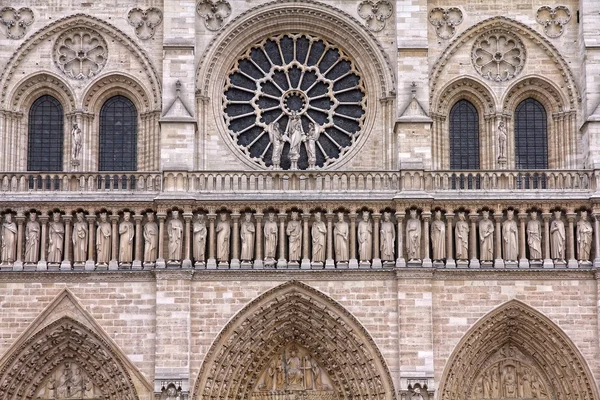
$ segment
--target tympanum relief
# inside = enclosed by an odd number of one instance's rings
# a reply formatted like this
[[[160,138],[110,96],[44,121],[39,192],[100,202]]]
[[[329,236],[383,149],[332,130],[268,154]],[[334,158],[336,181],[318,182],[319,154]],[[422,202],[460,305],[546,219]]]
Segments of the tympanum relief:
[[[93,399],[104,399],[106,398],[100,390],[96,387],[88,376],[76,362],[66,362],[61,364],[47,377],[45,382],[39,390],[35,398],[37,400],[55,400],[70,399],[74,400]]]
[[[324,370],[308,351],[302,347],[293,343],[288,345],[278,354],[269,361],[266,368],[261,374],[256,387],[252,396],[252,400],[277,400],[281,399],[288,400],[302,399],[309,400],[328,400],[339,399],[332,385],[330,379]]]

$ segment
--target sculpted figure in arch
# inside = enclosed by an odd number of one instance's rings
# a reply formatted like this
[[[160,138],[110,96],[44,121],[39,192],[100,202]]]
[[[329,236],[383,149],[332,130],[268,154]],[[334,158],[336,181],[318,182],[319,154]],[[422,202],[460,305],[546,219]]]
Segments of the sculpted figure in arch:
[[[469,258],[468,252],[469,244],[469,231],[470,231],[468,222],[466,222],[466,217],[464,212],[458,212],[458,220],[455,226],[456,257],[457,260],[468,260]]]
[[[281,156],[285,142],[287,141],[287,137],[282,134],[280,126],[278,122],[272,122],[268,127],[268,134],[271,142],[272,148],[272,159],[273,169],[280,169]]]
[[[176,262],[181,261],[182,257],[182,253],[183,235],[184,230],[183,223],[179,217],[179,210],[172,210],[172,217],[168,224],[167,228],[167,232],[169,240],[168,249],[169,253],[168,260]]]
[[[287,367],[288,383],[291,388],[303,388],[304,378],[304,373],[302,363],[300,357],[298,357],[297,350],[293,348],[290,351],[290,356],[287,360]]]
[[[577,255],[579,260],[584,262],[590,260],[590,256],[592,240],[593,229],[591,224],[588,219],[588,215],[587,211],[581,211],[580,218],[577,224]]]
[[[394,223],[391,220],[391,214],[388,212],[384,212],[383,216],[383,220],[381,224],[380,231],[380,238],[381,260],[384,261],[394,261],[394,253],[396,236]]]
[[[76,214],[76,222],[74,223],[72,236],[73,248],[73,252],[74,256],[73,259],[75,263],[84,263],[87,258],[88,230],[88,225],[84,219],[84,215],[81,211]]]
[[[297,163],[300,156],[300,149],[301,143],[305,140],[305,136],[302,125],[301,117],[296,111],[292,111],[289,122],[288,126],[287,135],[289,138],[290,145],[289,156],[291,163],[291,169],[297,169]]]
[[[334,230],[335,256],[337,262],[345,262],[349,261],[348,236],[349,232],[349,228],[348,224],[344,219],[344,212],[337,212],[338,220],[334,225]]]
[[[565,258],[565,228],[564,223],[561,219],[562,212],[558,210],[554,212],[554,219],[550,225],[551,247],[551,259],[556,260],[563,261]]]
[[[316,211],[314,216],[315,220],[313,223],[311,233],[312,231],[312,262],[321,262],[321,263],[325,261],[326,239],[327,229],[325,224],[322,220],[321,213]]]
[[[538,214],[535,210],[530,213],[530,219],[527,224],[527,232],[529,251],[529,255],[531,260],[542,260],[541,237],[541,224],[538,218]]]
[[[288,260],[292,262],[296,262],[301,260],[302,238],[302,226],[301,221],[298,220],[298,212],[291,212],[291,218],[287,225],[286,233],[288,237],[289,245],[289,255]]]
[[[308,169],[314,169],[316,165],[316,143],[320,137],[321,131],[321,127],[312,122],[309,123],[309,127],[308,131],[306,135],[306,148],[308,159]]]
[[[480,261],[493,261],[493,240],[494,226],[493,222],[489,218],[489,211],[483,211],[482,214],[483,218],[479,223],[480,252]]]
[[[219,221],[216,227],[217,239],[217,260],[220,262],[229,262],[230,234],[231,228],[225,212],[221,212],[219,216]]]
[[[61,213],[57,212],[53,212],[53,221],[49,225],[48,257],[47,259],[48,263],[61,263],[63,259],[63,251],[64,237],[65,231],[64,224],[60,220]]]
[[[130,212],[124,212],[123,219],[119,226],[120,241],[119,252],[119,258],[120,262],[125,263],[131,263],[133,260],[133,241],[135,230],[134,225],[131,221],[131,216]]]
[[[359,250],[359,257],[361,262],[370,262],[372,255],[372,236],[373,228],[372,224],[370,220],[370,215],[368,211],[363,211],[361,221],[359,221],[357,231],[357,235]]]
[[[503,121],[498,122],[498,130],[497,128],[498,136],[498,159],[505,159],[507,153],[506,149],[507,139],[507,135],[506,128]]]
[[[71,131],[72,137],[72,159],[75,160],[79,160],[79,158],[82,146],[82,136],[81,129],[79,128],[77,123],[74,123],[73,126],[72,133]]]
[[[445,252],[446,234],[446,230],[444,222],[441,219],[441,211],[437,210],[434,215],[434,219],[431,224],[431,239],[433,254],[433,261],[440,261],[446,258]]]
[[[503,224],[502,232],[503,240],[504,260],[509,261],[516,261],[518,258],[518,230],[516,221],[514,219],[514,210],[507,210],[507,220]]]
[[[196,220],[193,225],[193,236],[194,234],[193,253],[195,262],[204,262],[205,260],[206,239],[207,235],[207,230],[205,218],[205,215],[201,213],[197,213]]]
[[[152,263],[156,262],[157,258],[158,240],[158,227],[155,221],[155,216],[153,212],[147,212],[147,221],[144,227],[143,233],[144,235],[144,263]]]
[[[111,231],[112,231],[110,223],[107,220],[107,214],[104,212],[100,214],[100,219],[97,230],[96,235],[96,240],[97,260],[98,264],[106,264],[110,261],[111,245]]]
[[[241,254],[240,259],[243,261],[249,261],[253,260],[254,256],[255,238],[255,233],[256,229],[254,224],[251,220],[253,214],[248,212],[244,216],[244,220],[241,225],[240,229],[241,245]]]
[[[276,253],[278,236],[278,229],[276,220],[274,212],[269,212],[267,218],[264,225],[264,235],[265,263],[273,263],[276,257]]]
[[[25,235],[26,241],[25,250],[25,254],[24,263],[36,263],[39,261],[40,241],[40,225],[37,219],[37,212],[31,212],[29,216],[29,220],[26,226]]]
[[[421,222],[418,217],[416,209],[410,209],[410,217],[406,224],[406,241],[407,255],[409,260],[420,260],[421,230]]]

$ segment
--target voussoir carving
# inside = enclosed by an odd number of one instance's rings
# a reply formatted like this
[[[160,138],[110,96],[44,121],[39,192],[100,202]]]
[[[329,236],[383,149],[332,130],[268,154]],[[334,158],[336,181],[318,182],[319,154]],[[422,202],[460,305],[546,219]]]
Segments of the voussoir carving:
[[[146,40],[153,37],[156,29],[162,21],[162,12],[159,8],[151,7],[145,10],[137,7],[130,10],[128,13],[127,19],[129,24],[134,27],[136,35],[142,40]]]
[[[568,7],[563,5],[560,5],[555,7],[543,6],[538,9],[536,17],[536,21],[540,24],[544,26],[544,31],[548,37],[553,38],[560,37],[564,31],[564,27],[571,19],[571,13]]]
[[[29,26],[33,23],[35,18],[32,10],[27,7],[16,9],[12,7],[3,7],[0,11],[0,21],[6,28],[6,37],[10,39],[21,39],[26,33],[28,25]]]
[[[231,15],[232,9],[228,1],[224,0],[200,0],[196,6],[196,10],[199,16],[204,19],[204,21],[206,28],[212,31],[217,31],[224,25],[224,21]]]
[[[105,65],[107,60],[107,46],[106,42],[102,36],[94,30],[83,27],[70,29],[59,36],[54,45],[54,59],[57,66],[65,75],[73,79],[81,80],[91,78],[99,73]]]
[[[472,53],[472,64],[480,75],[487,79],[498,82],[508,81],[520,73],[524,66],[526,53],[524,45],[520,38],[504,29],[493,29],[480,36],[474,43]]]
[[[387,0],[381,0],[375,1],[369,0],[365,0],[358,4],[358,13],[361,18],[363,18],[368,29],[375,32],[381,31],[385,28],[386,20],[393,14],[393,6],[391,2]]]
[[[451,38],[456,33],[456,26],[460,25],[463,20],[463,13],[459,8],[455,7],[441,8],[443,7],[434,7],[429,13],[429,22],[435,27],[436,35],[440,38],[445,40]]]

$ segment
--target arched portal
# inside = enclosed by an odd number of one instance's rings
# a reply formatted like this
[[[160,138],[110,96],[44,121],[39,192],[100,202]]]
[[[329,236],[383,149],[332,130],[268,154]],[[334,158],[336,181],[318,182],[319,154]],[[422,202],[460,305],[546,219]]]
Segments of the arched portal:
[[[232,319],[212,345],[206,357],[195,385],[193,399],[242,399],[265,400],[287,398],[301,392],[304,399],[373,399],[390,400],[396,398],[390,374],[381,354],[370,336],[355,318],[340,305],[322,293],[296,281],[290,281],[263,294],[247,306]]]
[[[554,323],[534,309],[514,299],[496,309],[477,323],[465,336],[453,352],[445,369],[439,391],[441,400],[479,400],[515,398],[524,399],[547,399],[558,400],[577,399],[595,400],[599,398],[590,370],[576,347]]]

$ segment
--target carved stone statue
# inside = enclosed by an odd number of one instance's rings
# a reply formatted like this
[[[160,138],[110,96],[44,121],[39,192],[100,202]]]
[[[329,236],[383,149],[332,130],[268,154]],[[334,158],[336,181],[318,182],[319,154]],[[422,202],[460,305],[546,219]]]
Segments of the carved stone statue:
[[[394,261],[395,240],[396,240],[395,228],[394,224],[391,220],[391,214],[388,212],[384,212],[383,216],[383,220],[380,227],[380,240],[381,260],[385,262],[386,261]]]
[[[156,262],[157,258],[158,242],[158,233],[159,229],[155,221],[155,216],[153,212],[147,212],[147,221],[144,227],[144,263],[152,263]]]
[[[499,121],[497,130],[498,134],[498,159],[505,159],[507,156],[506,146],[507,142],[507,135],[506,128],[503,121]]]
[[[565,257],[565,230],[564,223],[561,219],[562,212],[558,210],[554,212],[555,219],[551,223],[550,228],[551,254],[551,258],[554,260],[564,261]]]
[[[37,219],[37,212],[31,212],[29,216],[29,220],[26,226],[25,233],[26,244],[25,245],[25,252],[24,263],[36,263],[39,261],[40,243],[40,225]]]
[[[80,154],[82,147],[82,136],[81,129],[79,128],[77,123],[73,123],[73,128],[71,133],[72,137],[72,160],[79,160]]]
[[[264,228],[264,242],[265,258],[265,262],[269,263],[273,263],[276,257],[277,257],[276,253],[278,237],[278,229],[277,224],[274,213],[270,212],[267,217],[267,221],[265,221]]]
[[[349,228],[348,224],[344,219],[344,212],[337,212],[338,220],[334,225],[334,238],[335,258],[337,262],[345,262],[349,261],[349,250],[348,246],[349,242]]]
[[[320,137],[321,131],[321,127],[311,122],[309,125],[308,131],[306,135],[306,148],[308,159],[308,169],[314,169],[316,165],[316,143]]]
[[[590,256],[592,241],[593,227],[588,219],[588,215],[587,211],[581,211],[580,218],[577,224],[577,256],[580,261],[590,261]]]
[[[434,215],[434,218],[431,224],[431,238],[433,258],[434,261],[440,261],[446,258],[446,233],[445,235],[446,229],[444,222],[441,219],[441,211],[437,210]]]
[[[296,349],[292,348],[290,352],[290,355],[287,360],[287,371],[288,385],[293,389],[303,389],[304,374],[303,367],[300,357],[298,357]]]
[[[81,211],[76,214],[76,222],[74,223],[72,236],[73,248],[73,261],[76,263],[84,263],[87,258],[88,232],[88,225],[84,219],[84,215]]]
[[[281,157],[284,145],[288,138],[281,132],[280,126],[278,122],[272,122],[268,127],[268,133],[272,146],[272,163],[274,169],[280,169]]]
[[[514,219],[514,210],[507,210],[507,220],[503,222],[502,228],[503,246],[504,254],[503,252],[504,260],[509,261],[516,261],[518,258],[518,232],[517,223]]]
[[[49,223],[48,259],[47,259],[48,263],[61,263],[63,259],[63,250],[65,230],[64,224],[60,220],[61,213],[57,212],[53,212],[53,221]]]
[[[97,262],[99,264],[107,264],[110,260],[111,254],[111,233],[112,231],[110,223],[107,220],[107,213],[101,213],[96,234],[96,240]]]
[[[204,214],[199,213],[196,217],[196,220],[193,225],[193,233],[194,237],[193,248],[193,253],[195,262],[205,262],[205,252],[206,246],[207,230],[205,218]]]
[[[531,260],[542,260],[541,237],[541,222],[537,219],[538,215],[536,211],[532,211],[530,214],[530,219],[527,224],[527,232],[529,251],[529,256]]]
[[[362,214],[362,218],[359,222],[357,228],[357,235],[359,255],[359,261],[364,262],[369,262],[372,258],[372,252],[373,228],[372,224],[370,220],[370,215],[368,211],[364,211]]]
[[[421,232],[421,222],[417,215],[417,210],[411,208],[410,213],[410,217],[406,224],[406,243],[407,253],[409,261],[412,260],[420,260]]]
[[[480,252],[480,261],[493,261],[494,253],[493,240],[494,226],[493,222],[489,218],[489,211],[482,211],[482,219],[479,223]]]
[[[468,252],[469,246],[469,232],[470,230],[468,222],[466,222],[466,217],[464,212],[458,212],[458,221],[456,222],[455,229],[456,256],[456,260],[468,260],[469,258]]]
[[[321,213],[316,211],[314,217],[315,220],[312,225],[311,233],[312,239],[312,262],[319,263],[325,262],[326,240],[327,229],[325,224],[322,220]]]
[[[291,215],[290,220],[287,225],[286,233],[288,237],[289,249],[289,254],[288,259],[292,262],[297,262],[301,260],[302,238],[302,234],[303,230],[301,221],[298,220],[298,212],[292,212]]]
[[[229,221],[227,219],[227,215],[224,211],[219,216],[219,221],[216,227],[217,238],[216,242],[217,246],[217,260],[220,262],[229,262],[230,242],[230,233],[231,229]]]
[[[253,260],[254,256],[255,240],[255,233],[256,229],[254,224],[251,220],[252,214],[248,212],[244,216],[244,220],[241,225],[240,229],[241,247],[241,254],[240,259],[243,261],[249,261]]]
[[[120,241],[119,252],[119,258],[120,262],[125,263],[131,263],[133,260],[133,242],[135,231],[134,225],[131,221],[131,216],[130,212],[124,212],[123,219],[119,226]]]
[[[291,170],[297,169],[297,163],[300,156],[300,148],[301,144],[305,139],[305,135],[303,130],[302,123],[300,115],[296,112],[292,111],[289,122],[288,126],[287,135],[288,136],[290,145],[289,156],[291,163]]]
[[[183,223],[179,217],[179,210],[172,210],[172,217],[168,224],[167,229],[167,233],[169,241],[168,246],[168,260],[175,262],[181,261],[182,257],[182,253],[183,237],[184,228]]]

